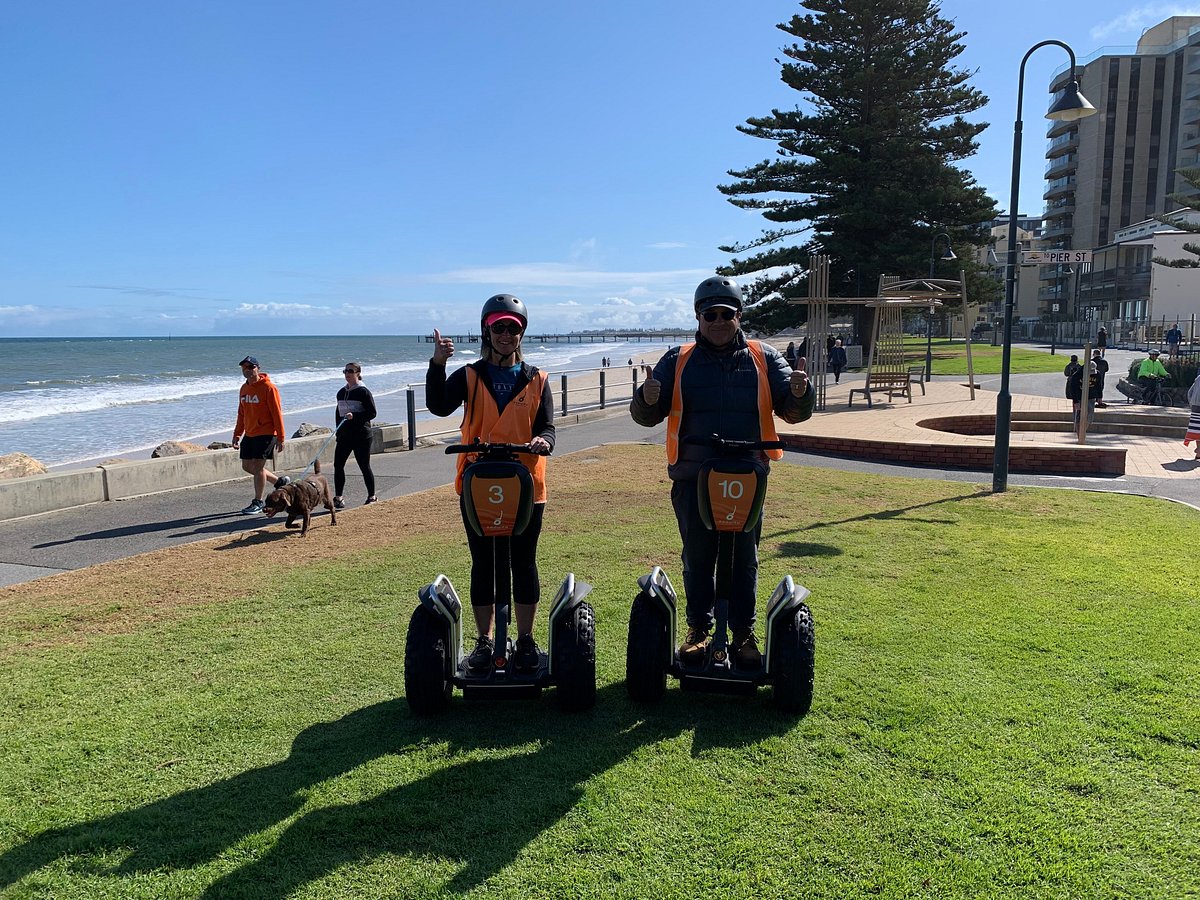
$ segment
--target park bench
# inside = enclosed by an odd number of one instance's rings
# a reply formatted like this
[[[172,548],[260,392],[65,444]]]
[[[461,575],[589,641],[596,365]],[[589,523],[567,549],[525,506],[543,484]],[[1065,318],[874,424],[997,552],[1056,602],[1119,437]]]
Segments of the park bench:
[[[925,366],[923,365],[909,366],[907,370],[910,384],[917,384],[921,389],[922,394],[925,395],[926,393],[924,378],[925,374]]]
[[[872,405],[872,392],[886,393],[890,399],[896,394],[906,395],[910,404],[912,402],[911,381],[911,370],[904,372],[876,372],[870,373],[864,386],[860,388],[852,388],[849,393],[849,401],[848,405],[852,406],[854,395],[860,392],[865,398],[870,409]]]

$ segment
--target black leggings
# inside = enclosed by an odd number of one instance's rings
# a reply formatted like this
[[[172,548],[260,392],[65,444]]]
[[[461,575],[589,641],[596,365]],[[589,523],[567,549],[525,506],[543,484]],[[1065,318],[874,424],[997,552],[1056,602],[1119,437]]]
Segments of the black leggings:
[[[363,436],[344,441],[340,440],[335,443],[334,467],[335,495],[342,496],[346,481],[345,464],[352,452],[362,473],[368,497],[375,495],[375,482],[370,463],[371,445],[371,435],[368,431]]]
[[[535,503],[529,524],[523,532],[510,538],[510,550],[512,577],[512,595],[514,602],[522,604],[536,604],[540,598],[539,575],[536,562],[537,545],[542,525],[545,503]],[[473,606],[491,606],[495,601],[494,539],[477,535],[467,522],[460,496],[460,510],[462,514],[472,559],[471,574],[471,602]]]

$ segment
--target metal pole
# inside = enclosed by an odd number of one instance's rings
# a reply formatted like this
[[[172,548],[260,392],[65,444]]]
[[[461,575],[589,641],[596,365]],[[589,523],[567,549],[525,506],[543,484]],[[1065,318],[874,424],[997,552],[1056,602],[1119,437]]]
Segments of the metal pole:
[[[599,374],[600,380],[599,390],[600,408],[604,409],[606,405],[606,372],[602,369]]]
[[[561,408],[560,415],[565,417],[568,413],[568,377],[565,373],[560,376],[561,380]]]
[[[416,413],[415,390],[410,387],[406,389],[406,405],[407,439],[408,449],[413,451],[416,447]]]
[[[1003,492],[1007,490],[1012,404],[1010,389],[1012,326],[1015,298],[1015,286],[1017,266],[1017,222],[1019,199],[1020,157],[1022,142],[1022,119],[1023,85],[1026,63],[1033,52],[1043,46],[1053,44],[1064,48],[1070,56],[1071,81],[1075,82],[1076,59],[1073,50],[1062,41],[1048,40],[1034,45],[1024,56],[1019,68],[1017,107],[1014,127],[1007,251],[1008,270],[1005,287],[1001,380],[997,397],[993,473],[993,492]]]

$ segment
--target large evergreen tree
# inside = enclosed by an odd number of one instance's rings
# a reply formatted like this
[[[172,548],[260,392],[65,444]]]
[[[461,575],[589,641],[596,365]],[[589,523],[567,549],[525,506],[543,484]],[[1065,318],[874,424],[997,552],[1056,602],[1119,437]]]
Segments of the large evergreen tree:
[[[1193,193],[1178,192],[1169,196],[1169,199],[1180,205],[1183,212],[1194,211],[1200,208],[1195,191],[1200,188],[1200,167],[1187,167],[1176,170],[1176,174],[1192,189]],[[1155,216],[1157,220],[1176,229],[1193,234],[1200,234],[1200,226],[1185,219],[1178,210],[1173,213]],[[1177,259],[1168,259],[1154,256],[1153,263],[1175,268],[1200,268],[1200,259],[1183,258]],[[1193,241],[1182,245],[1183,250],[1200,258],[1200,246]]]
[[[778,27],[799,41],[783,48],[782,81],[803,95],[804,109],[773,110],[769,116],[750,118],[738,130],[777,144],[776,157],[729,174],[738,181],[718,187],[737,207],[759,210],[773,226],[748,243],[719,248],[729,254],[751,253],[718,270],[723,275],[757,275],[747,292],[752,303],[774,294],[807,296],[804,273],[811,252],[831,255],[830,293],[837,296],[875,296],[880,273],[917,277],[927,274],[931,240],[940,230],[949,232],[955,244],[983,244],[988,232],[981,224],[995,216],[995,206],[970,173],[954,165],[976,153],[976,137],[986,126],[963,118],[986,104],[986,98],[967,84],[972,73],[954,68],[963,37],[932,0],[804,0],[805,13]]]

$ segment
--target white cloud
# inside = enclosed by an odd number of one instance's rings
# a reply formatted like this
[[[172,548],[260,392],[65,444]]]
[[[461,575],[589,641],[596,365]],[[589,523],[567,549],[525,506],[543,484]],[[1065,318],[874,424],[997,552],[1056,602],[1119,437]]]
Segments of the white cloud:
[[[1151,4],[1132,9],[1112,20],[1095,26],[1090,30],[1090,35],[1093,39],[1103,41],[1115,36],[1127,35],[1132,39],[1136,39],[1145,29],[1173,16],[1200,15],[1200,4]]]
[[[426,280],[435,283],[447,283],[509,285],[516,291],[532,288],[546,288],[618,292],[618,287],[623,285],[646,286],[671,286],[698,282],[713,273],[708,269],[690,269],[637,272],[605,271],[578,267],[561,263],[530,262],[465,268],[427,275]],[[619,293],[630,293],[627,289]]]
[[[36,314],[39,311],[37,307],[30,305],[24,305],[22,306],[0,306],[0,316],[7,316],[30,315]]]
[[[598,241],[594,238],[585,239],[574,242],[570,249],[569,258],[572,262],[594,262],[598,246]]]
[[[646,245],[648,248],[655,249],[676,249],[685,248],[689,245],[683,242],[673,241],[664,241],[660,242],[657,242]]]

